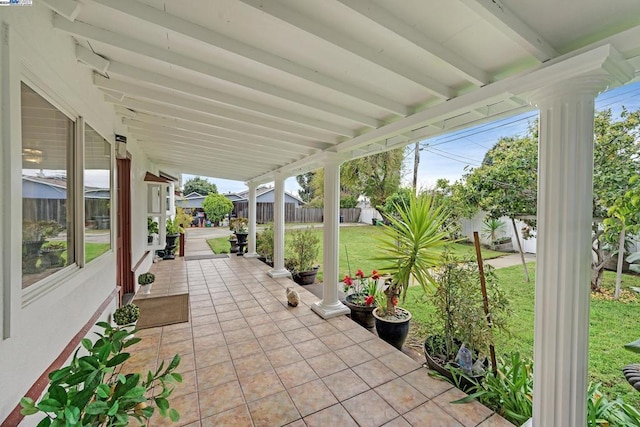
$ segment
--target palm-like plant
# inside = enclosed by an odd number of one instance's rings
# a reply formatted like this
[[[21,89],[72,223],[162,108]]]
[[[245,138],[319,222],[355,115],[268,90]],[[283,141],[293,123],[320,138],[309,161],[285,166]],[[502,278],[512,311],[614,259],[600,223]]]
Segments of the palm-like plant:
[[[446,204],[438,204],[430,192],[424,192],[417,196],[411,193],[408,203],[402,202],[395,205],[396,215],[392,216],[387,216],[388,224],[383,226],[384,237],[380,239],[380,248],[383,254],[375,259],[388,263],[383,268],[393,276],[392,281],[385,290],[386,304],[379,304],[385,315],[395,314],[395,306],[401,294],[403,302],[412,276],[425,292],[433,289],[434,280],[429,270],[438,264],[442,247],[448,243],[448,232],[445,227],[445,222],[449,214]]]

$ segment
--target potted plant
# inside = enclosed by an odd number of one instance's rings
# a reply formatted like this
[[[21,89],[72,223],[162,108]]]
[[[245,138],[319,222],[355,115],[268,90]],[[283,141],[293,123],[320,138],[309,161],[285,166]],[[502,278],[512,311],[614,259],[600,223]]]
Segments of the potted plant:
[[[232,233],[229,238],[230,248],[230,253],[236,253],[239,251],[238,242],[237,236],[233,233]]]
[[[345,300],[345,304],[351,311],[351,319],[362,326],[369,329],[373,329],[375,325],[375,319],[372,313],[376,306],[375,301],[375,296],[377,292],[378,282],[381,276],[377,270],[373,270],[370,277],[365,278],[363,271],[358,269],[353,279],[350,275],[346,275],[343,280],[344,285],[343,290],[346,295]]]
[[[404,301],[409,284],[412,279],[426,292],[431,289],[433,280],[430,271],[439,261],[438,251],[447,243],[448,232],[444,226],[449,213],[443,204],[438,205],[430,192],[424,192],[417,196],[411,192],[407,202],[394,203],[395,215],[386,215],[387,222],[382,229],[384,236],[380,241],[382,254],[377,259],[387,263],[385,268],[392,276],[386,280],[383,292],[379,292],[376,299],[377,306],[373,313],[378,334],[383,339],[397,348],[401,349],[408,332],[411,313],[397,305],[400,295]]]
[[[320,240],[319,236],[310,227],[305,229],[297,230],[292,233],[291,238],[288,242],[289,256],[287,259],[287,268],[291,271],[293,280],[300,285],[308,285],[314,283],[319,268],[316,264],[319,252]]]
[[[42,426],[98,426],[133,425],[134,418],[141,425],[146,424],[153,415],[156,407],[162,417],[168,417],[175,422],[180,418],[177,410],[170,407],[169,397],[173,390],[172,384],[182,382],[182,376],[174,371],[180,364],[180,357],[177,353],[166,367],[162,361],[156,371],[145,374],[137,373],[121,373],[122,367],[132,355],[131,347],[142,340],[131,336],[118,327],[114,327],[105,322],[100,322],[95,325],[102,329],[94,341],[86,338],[82,340],[83,353],[77,350],[69,364],[49,374],[49,387],[38,403],[27,397],[21,399],[21,414],[27,416],[38,414],[45,416],[37,425]]]
[[[440,265],[434,268],[432,273],[435,285],[435,292],[428,296],[436,311],[429,325],[431,333],[425,340],[425,355],[428,366],[451,380],[451,372],[448,367],[461,368],[467,377],[480,377],[484,375],[488,364],[486,357],[489,353],[489,347],[494,341],[493,329],[505,330],[507,318],[510,314],[506,297],[500,289],[492,268],[488,265],[483,265],[487,295],[487,304],[492,325],[488,325],[480,282],[480,274],[478,264],[473,260],[460,260],[445,250]],[[461,383],[463,389],[473,384],[463,377]]]
[[[143,273],[138,276],[138,283],[141,287],[141,292],[144,294],[150,294],[152,285],[155,280],[155,276],[154,274],[150,272],[145,272],[147,273]]]
[[[140,314],[140,310],[138,306],[134,304],[126,304],[117,308],[114,313],[113,318],[115,325],[121,326],[134,325],[139,318]]]
[[[159,231],[159,227],[158,222],[153,220],[153,218],[149,217],[147,217],[148,237],[148,244],[152,244],[155,236],[158,235]]]
[[[66,250],[66,242],[60,241],[55,241],[53,242],[49,242],[43,245],[40,251],[43,257],[44,264],[51,268],[61,267],[64,266],[64,260],[62,257],[63,252]]]
[[[244,252],[244,248],[246,245],[246,241],[248,234],[248,218],[239,217],[232,220],[231,219],[230,226],[237,238],[239,249],[240,252]]]
[[[166,260],[175,259],[174,251],[177,245],[176,241],[180,235],[184,230],[180,226],[176,219],[169,218],[166,222],[166,239],[165,254],[163,258]]]
[[[37,264],[40,259],[40,250],[47,238],[57,236],[64,228],[54,220],[44,220],[38,221],[24,220],[22,224],[22,270],[26,273],[37,273],[43,268]]]

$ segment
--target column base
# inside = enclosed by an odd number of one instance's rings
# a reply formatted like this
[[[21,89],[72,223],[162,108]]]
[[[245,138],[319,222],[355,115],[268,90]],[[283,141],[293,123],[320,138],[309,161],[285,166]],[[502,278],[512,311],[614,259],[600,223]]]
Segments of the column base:
[[[246,258],[257,258],[258,256],[259,255],[255,252],[248,253],[250,252],[244,254],[245,259]]]
[[[281,278],[286,277],[291,278],[291,274],[288,270],[284,269],[279,270],[273,269],[267,272],[267,274],[272,278]]]
[[[350,313],[350,309],[342,303],[338,301],[332,304],[324,304],[322,299],[321,301],[311,304],[311,310],[318,314],[318,315],[324,319],[345,315]]]

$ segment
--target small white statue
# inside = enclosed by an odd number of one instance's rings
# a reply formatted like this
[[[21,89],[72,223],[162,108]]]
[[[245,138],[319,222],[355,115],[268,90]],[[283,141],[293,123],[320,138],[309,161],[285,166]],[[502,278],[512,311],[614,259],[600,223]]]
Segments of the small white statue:
[[[300,300],[299,293],[295,290],[294,289],[290,287],[286,289],[286,295],[288,303],[289,306],[296,307],[298,306]]]

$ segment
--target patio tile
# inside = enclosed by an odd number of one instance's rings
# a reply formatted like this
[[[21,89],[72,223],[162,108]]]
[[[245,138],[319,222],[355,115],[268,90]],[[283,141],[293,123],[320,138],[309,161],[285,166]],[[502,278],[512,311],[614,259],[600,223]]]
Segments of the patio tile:
[[[489,418],[481,423],[478,427],[514,427],[514,425],[508,421],[496,414],[494,414]]]
[[[255,427],[269,427],[286,424],[295,421],[301,417],[290,397],[286,392],[281,392],[266,397],[256,401],[249,402],[249,408]]]
[[[333,335],[339,332],[335,327],[327,323],[320,323],[308,327],[310,331],[314,333],[317,337],[322,337],[328,335]]]
[[[271,335],[260,336],[256,336],[260,344],[265,351],[274,350],[282,347],[286,347],[291,346],[290,342],[283,333],[279,332]]]
[[[201,423],[202,427],[250,427],[253,425],[247,405],[244,404],[237,407],[207,418],[202,419]]]
[[[300,414],[304,417],[305,416],[330,406],[338,402],[329,389],[324,384],[320,379],[305,383],[290,390],[289,393]]]
[[[251,325],[251,329],[255,335],[257,337],[275,334],[281,332],[277,325],[273,323],[271,319],[269,319],[269,323],[265,323],[252,326]]]
[[[211,388],[199,392],[199,401],[201,416],[205,418],[236,407],[245,403],[242,391],[239,382],[236,380]]]
[[[321,378],[343,370],[348,367],[333,353],[327,353],[307,359],[308,363]]]
[[[358,345],[352,345],[352,346],[339,349],[335,350],[335,354],[343,360],[348,366],[353,367],[373,359],[374,357],[369,353],[363,349]]]
[[[214,348],[218,348],[222,346],[226,346],[226,342],[222,333],[218,333],[197,337],[199,336],[194,337],[193,342],[195,349],[195,353],[200,352],[206,349]]]
[[[176,354],[188,354],[194,352],[194,345],[193,340],[189,339],[187,340],[179,341],[168,344],[162,345],[158,353],[158,357],[161,358],[171,357]]]
[[[342,331],[346,336],[352,340],[357,343],[362,343],[366,341],[372,340],[378,338],[373,333],[366,330],[366,329],[361,327],[353,322],[357,327],[349,329],[343,330]]]
[[[357,396],[342,402],[342,404],[349,413],[360,426],[378,426],[394,419],[399,415],[389,404],[372,390],[370,390]]]
[[[262,398],[271,394],[277,393],[285,390],[280,380],[275,371],[273,369],[251,376],[240,378],[240,383],[246,400],[249,402]]]
[[[402,378],[427,397],[431,399],[454,387],[451,384],[445,381],[431,377],[428,370],[423,368],[402,376]]]
[[[245,377],[254,375],[263,372],[273,369],[269,361],[264,353],[259,354],[251,355],[247,357],[233,360],[233,363],[235,367],[237,376],[240,377]]]
[[[184,328],[180,329],[171,331],[163,331],[161,337],[161,346],[172,343],[185,340],[192,340],[193,338],[192,332],[190,328]]]
[[[245,319],[248,324],[252,327],[264,324],[270,324],[274,325],[273,320],[268,314],[261,314],[259,315],[247,317]]]
[[[393,352],[402,353],[394,347],[384,341],[380,339],[373,339],[375,340],[370,340],[360,343],[360,346],[375,357],[378,358]]]
[[[341,332],[337,332],[331,335],[326,335],[319,338],[324,343],[331,349],[335,351],[347,347],[351,346],[356,343]]]
[[[352,368],[370,387],[374,388],[382,384],[397,378],[397,375],[388,367],[379,361],[374,359],[359,365]]]
[[[399,417],[383,425],[383,427],[411,427],[411,424],[402,417]]]
[[[187,371],[177,370],[182,376],[182,383],[175,383],[174,390],[171,396],[175,397],[187,394],[191,394],[197,392],[195,370]]]
[[[266,354],[273,367],[276,368],[283,366],[289,365],[289,364],[303,360],[303,358],[292,346],[275,349],[277,350],[266,351]]]
[[[199,422],[200,416],[198,405],[198,397],[197,393],[191,393],[193,394],[184,395],[172,398],[170,402],[172,408],[176,409],[180,414],[180,425],[184,426],[190,423]],[[175,423],[172,422],[169,417],[165,418],[161,417],[158,410],[153,412],[155,413],[149,421],[149,425],[162,427],[165,426],[175,426]]]
[[[302,328],[285,331],[284,334],[288,339],[291,342],[295,344],[310,340],[314,340],[317,341],[317,337],[310,331],[306,327],[302,327]]]
[[[313,357],[322,354],[327,353],[331,351],[327,346],[317,339],[314,339],[306,341],[293,345],[297,350],[305,359]]]
[[[343,401],[347,399],[369,390],[369,386],[354,372],[350,369],[346,369],[328,376],[327,376],[322,379],[326,386],[331,390],[338,400]]]
[[[218,322],[218,318],[216,314],[212,314],[208,315],[195,317],[192,317],[191,320],[192,325],[195,326],[206,325],[216,323]]]
[[[243,316],[248,317],[262,314],[266,314],[266,312],[259,306],[252,306],[254,307],[244,308],[240,308],[240,310],[243,315]]]
[[[255,338],[238,343],[228,344],[228,348],[232,358],[234,359],[241,358],[254,354],[259,354],[263,352],[262,348]]]
[[[313,312],[312,314],[308,314],[298,317],[298,320],[302,322],[304,325],[309,326],[320,324],[324,324],[326,321]]]
[[[230,361],[226,361],[196,370],[198,392],[202,392],[204,389],[215,387],[221,384],[236,380],[237,378],[233,365]]]
[[[305,416],[304,421],[308,427],[323,427],[327,426],[344,427],[357,427],[358,425],[353,419],[342,405],[336,404],[306,417]]]
[[[457,420],[452,417],[433,402],[429,401],[407,413],[403,417],[410,423],[415,426],[424,425],[424,420],[429,420],[429,427],[464,427]]]
[[[218,313],[217,315],[218,319],[220,322],[227,321],[235,321],[233,320],[244,322],[243,316],[241,312],[239,311],[226,311],[228,312]]]
[[[225,339],[227,343],[238,343],[256,338],[250,328],[245,328],[243,329],[237,329],[230,331],[225,331],[223,332]]]
[[[394,351],[390,353],[378,358],[378,360],[390,368],[394,372],[398,375],[404,375],[417,369],[421,369],[422,365],[407,355],[399,351]]]
[[[433,401],[445,411],[450,414],[466,427],[470,427],[475,426],[493,415],[493,411],[492,411],[478,402],[474,401],[464,404],[452,404],[451,402],[462,398],[466,396],[465,393],[456,388],[451,388],[451,389],[433,399]]]
[[[403,414],[427,401],[427,397],[423,395],[405,381],[400,378],[398,378],[374,389],[377,393],[387,401],[397,411],[401,414]]]
[[[276,372],[287,390],[297,386],[316,379],[318,378],[317,374],[313,370],[306,361],[302,360],[302,361],[276,368]]]
[[[218,334],[222,332],[222,330],[217,322],[216,323],[206,324],[197,326],[193,326],[192,331],[193,337],[202,337],[207,335]]]
[[[277,325],[280,329],[280,330],[284,332],[304,327],[304,323],[303,325],[298,319],[292,318],[291,319],[277,320]]]

